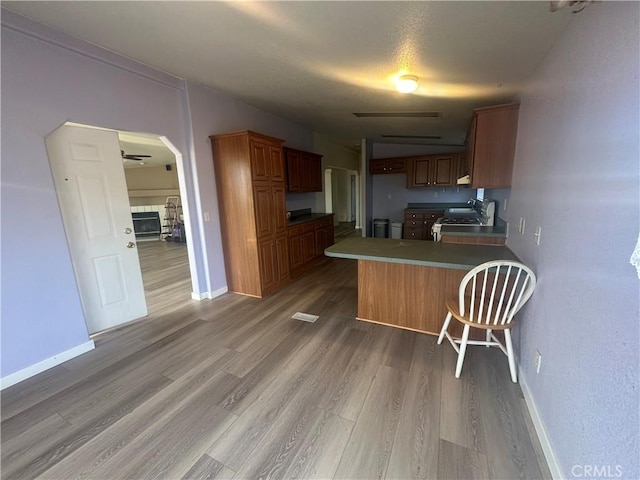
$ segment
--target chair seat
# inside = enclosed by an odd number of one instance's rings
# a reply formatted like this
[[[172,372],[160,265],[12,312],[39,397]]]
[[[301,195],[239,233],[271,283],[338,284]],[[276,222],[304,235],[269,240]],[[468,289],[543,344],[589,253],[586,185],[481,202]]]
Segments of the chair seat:
[[[455,319],[464,324],[467,324],[475,328],[490,330],[502,330],[510,328],[514,324],[513,320],[510,324],[501,325],[499,324],[493,325],[491,322],[490,324],[474,322],[469,320],[469,314],[468,310],[463,316],[459,310],[459,301],[458,297],[451,297],[446,302],[446,307]],[[477,299],[474,308],[474,312],[478,311],[480,304]],[[465,305],[470,306],[470,297],[466,296],[465,299]],[[487,305],[486,302],[482,312],[487,312]]]

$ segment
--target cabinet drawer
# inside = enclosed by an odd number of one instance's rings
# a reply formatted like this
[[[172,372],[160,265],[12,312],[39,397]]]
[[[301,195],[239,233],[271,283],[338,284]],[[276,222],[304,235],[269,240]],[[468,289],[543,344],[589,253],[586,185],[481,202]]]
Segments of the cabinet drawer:
[[[314,231],[314,222],[307,222],[302,224],[287,228],[288,237],[292,237],[296,236],[301,235],[308,232]]]
[[[409,221],[418,219],[420,220],[424,218],[424,212],[406,212],[405,215],[405,221]]]
[[[410,239],[421,240],[423,237],[423,229],[422,227],[418,228],[412,227],[405,227],[404,232],[404,238],[406,239]]]
[[[315,224],[315,230],[327,227],[333,225],[333,219],[330,215],[330,217],[324,218],[316,221]]]
[[[413,219],[405,221],[405,224],[407,228],[422,228],[423,223],[424,225],[424,220],[422,219]]]

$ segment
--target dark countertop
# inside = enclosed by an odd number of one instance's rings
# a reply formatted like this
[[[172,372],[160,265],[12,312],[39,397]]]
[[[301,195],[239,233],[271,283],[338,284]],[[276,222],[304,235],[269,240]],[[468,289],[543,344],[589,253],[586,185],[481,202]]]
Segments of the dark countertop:
[[[461,236],[484,237],[491,237],[506,238],[506,225],[503,221],[493,226],[467,226],[445,225],[441,225],[441,236]]]
[[[323,218],[334,215],[333,213],[312,213],[296,217],[295,219],[291,219],[286,222],[288,227],[297,225],[305,223]]]
[[[417,240],[398,240],[379,238],[372,238],[350,237],[333,245],[325,250],[325,255],[333,257],[417,265],[443,268],[469,270],[485,262],[492,260],[519,260],[507,247],[501,246],[468,245],[460,244],[445,244],[441,242],[432,242]]]
[[[465,202],[463,203],[408,203],[406,210],[423,210],[427,211],[440,210],[445,210],[449,208],[467,208],[470,206]]]

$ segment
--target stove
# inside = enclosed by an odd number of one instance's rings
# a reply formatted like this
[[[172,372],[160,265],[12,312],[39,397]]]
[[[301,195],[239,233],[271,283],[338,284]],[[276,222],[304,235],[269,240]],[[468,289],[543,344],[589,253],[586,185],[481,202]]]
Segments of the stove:
[[[480,217],[443,217],[439,219],[439,223],[445,225],[482,225]]]
[[[477,213],[476,215],[450,215],[437,219],[432,228],[433,237],[435,241],[441,241],[441,229],[442,225],[449,226],[471,227],[478,226],[493,226],[494,222],[495,202],[487,200],[488,201],[474,201],[474,207]]]

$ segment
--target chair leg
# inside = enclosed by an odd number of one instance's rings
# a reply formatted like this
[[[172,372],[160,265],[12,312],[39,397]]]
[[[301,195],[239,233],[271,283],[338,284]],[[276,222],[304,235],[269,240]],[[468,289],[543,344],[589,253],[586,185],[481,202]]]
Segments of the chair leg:
[[[493,330],[489,329],[486,332],[486,341],[489,342],[491,341],[491,337],[492,331]],[[486,347],[489,348],[490,348],[490,345],[487,344]]]
[[[455,377],[459,379],[461,372],[463,363],[466,350],[469,333],[470,327],[469,325],[465,324],[459,348],[459,353],[457,362],[456,366]]]
[[[444,337],[445,332],[446,332],[452,317],[452,313],[448,312],[446,317],[442,328],[437,341],[437,344],[441,344],[442,341]]]
[[[510,329],[505,329],[504,334],[506,345],[510,371],[511,377],[513,383],[517,383],[517,374],[514,354],[510,332]]]

